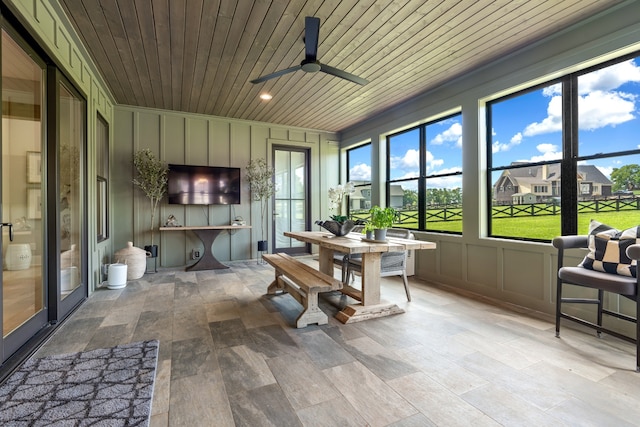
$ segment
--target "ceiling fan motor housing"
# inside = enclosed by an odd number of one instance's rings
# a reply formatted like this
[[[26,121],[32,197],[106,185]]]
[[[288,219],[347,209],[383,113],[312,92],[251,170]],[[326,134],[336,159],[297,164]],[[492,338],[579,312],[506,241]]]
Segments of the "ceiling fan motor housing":
[[[321,70],[321,66],[318,60],[308,60],[306,59],[301,62],[301,66],[302,70],[306,72],[313,73]]]

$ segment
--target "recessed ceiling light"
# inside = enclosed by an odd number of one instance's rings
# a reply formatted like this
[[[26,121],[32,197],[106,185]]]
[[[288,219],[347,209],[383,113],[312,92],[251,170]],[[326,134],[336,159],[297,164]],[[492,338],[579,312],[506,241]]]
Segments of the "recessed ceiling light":
[[[260,99],[265,100],[263,101],[268,101],[272,99],[272,95],[267,93],[263,93],[261,94],[260,95]]]

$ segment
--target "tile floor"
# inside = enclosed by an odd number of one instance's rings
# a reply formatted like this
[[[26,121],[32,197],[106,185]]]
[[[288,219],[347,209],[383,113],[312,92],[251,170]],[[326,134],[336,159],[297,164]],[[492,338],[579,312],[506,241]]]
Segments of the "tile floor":
[[[497,426],[623,426],[640,424],[640,374],[634,372],[634,347],[626,342],[564,327],[561,339],[555,339],[551,319],[463,293],[411,280],[413,301],[407,304],[400,278],[383,279],[382,297],[398,303],[407,313],[343,326],[331,316],[350,299],[336,294],[322,300],[321,307],[331,315],[328,325],[295,329],[291,327],[301,307],[290,295],[264,296],[273,274],[271,267],[253,262],[234,262],[229,270],[198,272],[166,269],[131,282],[122,290],[98,289],[38,352],[38,356],[86,350],[149,339],[161,340],[151,426]]]

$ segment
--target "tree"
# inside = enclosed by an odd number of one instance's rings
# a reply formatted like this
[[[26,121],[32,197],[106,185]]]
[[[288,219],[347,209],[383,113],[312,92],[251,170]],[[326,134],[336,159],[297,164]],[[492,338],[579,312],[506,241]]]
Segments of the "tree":
[[[611,174],[611,179],[614,183],[613,190],[632,190],[640,188],[640,165],[636,164],[630,164],[618,168],[614,168]]]
[[[275,173],[274,168],[269,166],[265,158],[261,158],[251,160],[246,168],[247,173],[246,175],[250,188],[253,201],[259,201],[261,205],[261,235],[262,241],[265,241],[265,233],[266,229],[265,222],[267,215],[268,200],[275,194],[276,190],[274,179]]]
[[[417,191],[414,190],[404,189],[403,194],[403,206],[407,207],[411,206],[413,207],[417,206],[418,202],[418,196]]]
[[[154,243],[155,214],[159,203],[163,197],[167,189],[168,173],[169,170],[167,164],[156,158],[149,148],[137,151],[134,155],[134,163],[137,173],[137,177],[133,179],[133,183],[140,188],[150,200],[151,214],[151,247]]]

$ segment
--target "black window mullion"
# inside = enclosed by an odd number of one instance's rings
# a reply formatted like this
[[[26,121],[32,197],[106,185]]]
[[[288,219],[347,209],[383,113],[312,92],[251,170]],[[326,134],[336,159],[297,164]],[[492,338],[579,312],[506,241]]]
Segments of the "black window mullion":
[[[561,210],[562,214],[561,223],[561,235],[572,235],[577,234],[578,224],[578,196],[577,173],[578,139],[578,97],[577,76],[566,76],[562,83],[562,101],[563,107],[562,111],[563,131],[563,155],[561,165]]]
[[[418,194],[418,230],[426,230],[426,192],[427,188],[426,181],[426,125],[420,126],[419,139],[419,157],[420,155],[419,167]]]

